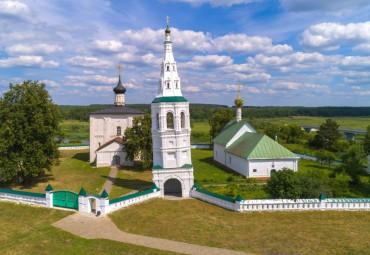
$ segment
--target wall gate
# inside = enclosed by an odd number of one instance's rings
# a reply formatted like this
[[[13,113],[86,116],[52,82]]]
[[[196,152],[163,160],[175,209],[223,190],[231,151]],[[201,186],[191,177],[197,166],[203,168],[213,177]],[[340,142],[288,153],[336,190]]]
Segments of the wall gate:
[[[70,191],[57,191],[53,192],[53,206],[63,207],[67,208],[78,209],[78,194]]]

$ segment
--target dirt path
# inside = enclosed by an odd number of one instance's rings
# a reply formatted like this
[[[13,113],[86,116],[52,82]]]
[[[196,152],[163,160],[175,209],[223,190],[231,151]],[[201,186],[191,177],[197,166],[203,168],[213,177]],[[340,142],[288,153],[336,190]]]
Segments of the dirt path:
[[[101,194],[104,189],[105,189],[108,194],[111,192],[113,184],[115,183],[116,178],[118,171],[117,167],[115,166],[111,166],[111,169],[108,178],[104,184],[102,189],[99,194]]]
[[[222,255],[241,255],[245,253],[230,250],[185,243],[152,237],[127,233],[120,230],[117,227],[107,216],[96,217],[92,214],[82,213],[75,213],[53,224],[54,226],[86,239],[95,239],[100,238],[112,240],[157,249],[181,253],[187,254]]]

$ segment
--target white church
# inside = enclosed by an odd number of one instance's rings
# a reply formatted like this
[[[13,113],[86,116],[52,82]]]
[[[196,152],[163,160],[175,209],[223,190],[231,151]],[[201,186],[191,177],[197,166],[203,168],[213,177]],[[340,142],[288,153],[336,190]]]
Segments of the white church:
[[[113,89],[115,96],[114,106],[94,112],[90,114],[90,162],[95,164],[97,167],[117,165],[122,166],[129,166],[133,165],[133,162],[125,160],[126,155],[123,151],[124,144],[122,138],[127,127],[132,127],[132,122],[134,117],[143,116],[144,113],[125,106],[125,95],[126,89],[121,82],[121,75],[119,71],[119,78],[117,86]]]
[[[275,172],[280,170],[285,167],[298,172],[298,161],[299,157],[269,137],[265,135],[258,134],[248,123],[242,120],[242,112],[241,108],[244,103],[240,96],[240,89],[239,91],[238,98],[234,100],[237,110],[237,115],[236,119],[229,122],[218,135],[213,140],[214,153],[213,157],[214,161],[232,171],[242,175],[248,178],[255,178],[266,179],[271,177]]]

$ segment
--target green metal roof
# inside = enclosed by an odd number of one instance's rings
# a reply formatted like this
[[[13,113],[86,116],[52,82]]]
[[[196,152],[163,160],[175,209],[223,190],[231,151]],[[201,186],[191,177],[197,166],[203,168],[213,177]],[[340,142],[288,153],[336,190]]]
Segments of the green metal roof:
[[[246,132],[227,148],[226,149],[227,152],[246,159],[269,159],[294,158],[298,158],[298,156],[267,136],[255,133]]]
[[[212,141],[213,142],[222,145],[226,146],[226,145],[242,127],[243,126],[245,125],[253,131],[256,131],[245,121],[239,121],[231,120]]]
[[[108,198],[108,194],[105,189],[104,189],[101,195],[99,195],[103,198]]]
[[[48,184],[45,190],[46,191],[53,191],[53,189],[51,185],[52,184]]]
[[[173,96],[171,97],[161,97],[155,98],[152,102],[152,103],[167,102],[188,102],[184,97],[180,96]]]
[[[78,195],[87,196],[87,193],[83,187],[81,187],[80,192],[79,191]]]

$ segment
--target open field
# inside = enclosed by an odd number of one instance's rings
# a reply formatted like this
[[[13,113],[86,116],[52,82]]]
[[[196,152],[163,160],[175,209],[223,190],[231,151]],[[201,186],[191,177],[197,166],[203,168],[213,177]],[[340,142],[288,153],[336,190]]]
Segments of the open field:
[[[370,249],[370,245],[368,241],[370,237],[370,213],[365,211],[359,212],[328,211],[296,212],[264,212],[242,213],[229,211],[194,199],[180,200],[176,201],[172,200],[154,199],[139,205],[135,205],[108,215],[120,229],[133,233],[204,245],[262,254],[367,254]]]
[[[289,124],[315,125],[319,126],[327,120],[325,119],[332,119],[336,121],[340,126],[340,128],[357,129],[361,129],[365,130],[370,124],[370,117],[319,117],[299,116],[294,116],[290,117],[268,118],[254,118],[253,120],[258,123],[263,122],[274,124],[278,124],[280,125]],[[248,116],[243,116],[246,117]]]
[[[39,255],[44,254],[121,254],[173,254],[173,253],[112,241],[101,239],[90,240],[81,238],[52,226],[53,223],[73,213],[72,212],[45,208],[0,201],[0,232],[0,249],[2,255],[9,254],[35,254]]]
[[[61,157],[59,165],[53,166],[52,171],[48,172],[38,180],[38,182],[30,186],[7,186],[3,184],[1,186],[5,188],[35,192],[43,193],[48,183],[50,183],[54,190],[69,190],[78,193],[82,186],[90,194],[95,194],[99,192],[107,178],[110,170],[110,167],[93,168],[88,161],[88,150],[72,150],[70,151],[61,151]]]
[[[78,121],[72,120],[64,120],[60,125],[65,134],[67,139],[71,140],[70,144],[71,143],[75,143],[73,141],[89,140],[89,122]]]

